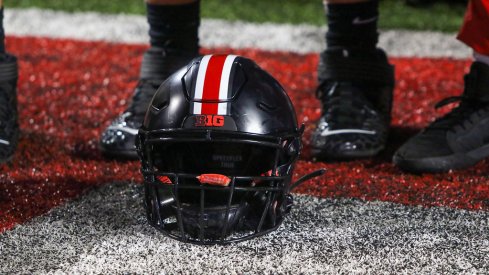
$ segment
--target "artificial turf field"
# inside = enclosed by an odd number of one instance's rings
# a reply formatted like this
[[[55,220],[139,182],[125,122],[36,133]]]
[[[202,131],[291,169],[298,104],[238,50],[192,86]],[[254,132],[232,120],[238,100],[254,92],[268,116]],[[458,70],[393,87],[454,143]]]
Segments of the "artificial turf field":
[[[322,272],[371,271],[386,272],[390,270],[443,271],[447,262],[458,259],[475,271],[487,271],[486,258],[488,221],[489,195],[487,163],[483,162],[468,170],[436,175],[412,175],[402,173],[389,162],[393,151],[405,140],[425,125],[435,114],[432,107],[437,100],[460,92],[462,74],[469,64],[467,60],[416,58],[391,58],[397,69],[398,85],[396,91],[392,133],[387,150],[375,158],[350,162],[331,163],[315,162],[309,155],[308,138],[319,113],[318,102],[314,99],[316,55],[265,52],[259,50],[203,49],[203,53],[228,52],[251,57],[282,82],[295,105],[299,120],[307,124],[303,155],[297,166],[296,177],[318,168],[327,168],[326,175],[302,185],[296,192],[310,196],[300,199],[292,216],[278,233],[236,246],[207,248],[183,246],[158,234],[145,223],[141,199],[139,167],[138,162],[120,162],[104,159],[97,148],[98,137],[108,121],[123,110],[137,80],[138,65],[145,46],[18,37],[8,39],[21,61],[21,74],[19,89],[19,101],[22,132],[20,143],[13,164],[1,166],[0,187],[0,243],[2,271],[23,272],[25,267],[34,272],[129,273],[182,273],[217,272],[225,262],[220,255],[229,253],[226,260],[239,263],[222,269],[231,272]],[[263,250],[261,254],[250,254],[252,261],[241,261],[239,255],[250,249]],[[107,247],[96,241],[113,235],[120,236]],[[58,205],[67,205],[21,226],[14,226],[46,213]],[[205,250],[206,260],[197,266],[192,259]],[[134,260],[145,254],[155,259],[152,264]],[[343,264],[345,244],[351,254],[349,265]],[[137,255],[121,253],[133,246],[137,246]],[[302,259],[304,265],[297,265],[290,257],[295,252],[295,259]],[[399,265],[407,255],[417,260]],[[158,256],[163,246],[170,257]],[[456,266],[446,269],[451,272],[464,270]],[[433,250],[440,244],[445,245],[443,250]],[[345,240],[344,229],[351,235]],[[182,261],[187,264],[171,266]],[[433,262],[432,256],[442,261]],[[114,253],[120,256],[106,258]],[[319,264],[327,259],[333,262]],[[429,258],[422,256],[431,251]],[[372,266],[363,270],[366,263]],[[149,243],[154,248],[146,250]],[[103,258],[103,262],[92,262]]]
[[[252,22],[264,22],[323,25],[325,21],[323,9],[321,0],[237,0],[201,0],[201,13],[204,18],[211,18],[231,20],[240,20]],[[429,5],[411,6],[407,5],[405,0],[381,0],[380,5],[380,27],[384,29],[397,29],[430,30],[449,32],[457,31],[462,21],[465,5],[461,0],[435,0]],[[74,12],[90,11],[110,13],[145,14],[145,8],[142,0],[119,0],[115,1],[77,0],[68,1],[62,0],[5,0],[6,7],[27,8],[34,7]]]
[[[462,77],[471,62],[467,59],[416,57],[404,58],[390,57],[396,68],[397,82],[393,114],[392,132],[387,149],[377,157],[358,161],[333,163],[316,162],[309,155],[308,138],[320,113],[319,103],[314,97],[317,55],[257,49],[203,48],[202,53],[224,52],[245,55],[255,60],[282,83],[292,99],[300,122],[305,123],[304,151],[296,169],[296,178],[319,167],[328,169],[325,175],[307,183],[297,190],[295,208],[283,226],[273,234],[244,243],[222,247],[204,247],[182,244],[164,237],[146,223],[142,202],[138,162],[119,162],[103,158],[97,148],[98,137],[105,126],[125,108],[136,83],[141,55],[147,46],[38,37],[34,35],[8,38],[8,48],[20,59],[19,99],[20,121],[22,132],[19,148],[12,163],[0,168],[0,273],[119,273],[157,274],[260,273],[278,274],[362,273],[488,273],[489,238],[489,187],[488,162],[484,161],[470,169],[435,175],[414,175],[403,173],[391,164],[390,159],[395,148],[441,113],[432,109],[435,103],[445,97],[459,94],[463,87]]]
[[[12,165],[2,165],[0,179],[3,183],[0,188],[3,199],[0,205],[0,230],[10,228],[15,224],[45,212],[65,199],[77,196],[95,186],[114,181],[140,182],[139,162],[120,162],[104,159],[97,148],[98,137],[108,122],[124,110],[136,82],[140,59],[145,47],[102,43],[28,38],[9,38],[9,44],[21,61],[19,93],[20,125],[23,130],[19,147]],[[322,167],[328,169],[325,175],[304,185],[297,191],[321,197],[349,197],[430,206],[440,205],[469,209],[489,209],[489,189],[486,172],[487,166],[484,162],[469,170],[446,174],[417,176],[402,173],[391,164],[391,155],[400,144],[423,127],[437,114],[431,106],[446,96],[457,94],[462,87],[462,75],[469,63],[463,60],[412,58],[407,59],[397,58],[391,59],[397,70],[398,87],[395,95],[392,132],[388,148],[376,158],[356,161],[333,163],[315,162],[309,155],[308,138],[320,114],[319,103],[314,97],[317,54],[301,55],[286,53],[273,53],[256,50],[204,49],[202,53],[227,52],[247,56],[255,60],[280,81],[288,92],[296,109],[298,120],[306,125],[303,154],[296,171],[298,176]],[[32,53],[31,48],[39,49]]]

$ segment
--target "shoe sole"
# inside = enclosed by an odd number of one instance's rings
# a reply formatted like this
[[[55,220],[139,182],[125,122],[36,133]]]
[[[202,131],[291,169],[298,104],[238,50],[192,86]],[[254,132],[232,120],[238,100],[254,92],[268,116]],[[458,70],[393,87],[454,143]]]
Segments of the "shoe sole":
[[[440,157],[413,159],[407,159],[395,154],[393,158],[393,163],[403,171],[415,173],[443,173],[452,170],[458,170],[468,168],[476,164],[480,161],[488,157],[489,157],[489,144],[466,153],[461,153]]]

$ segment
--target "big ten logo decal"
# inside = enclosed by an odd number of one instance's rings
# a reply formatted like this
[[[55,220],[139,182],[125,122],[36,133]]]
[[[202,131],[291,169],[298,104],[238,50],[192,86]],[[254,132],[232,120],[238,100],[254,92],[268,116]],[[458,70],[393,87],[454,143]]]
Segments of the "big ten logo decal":
[[[197,127],[223,127],[224,125],[224,117],[220,115],[197,115],[199,116],[195,116],[195,124],[193,124]]]

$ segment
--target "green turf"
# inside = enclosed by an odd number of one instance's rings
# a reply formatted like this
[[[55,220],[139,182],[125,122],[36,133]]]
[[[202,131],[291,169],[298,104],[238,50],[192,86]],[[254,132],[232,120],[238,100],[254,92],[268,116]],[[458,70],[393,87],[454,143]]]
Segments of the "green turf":
[[[242,20],[255,22],[302,23],[321,25],[325,23],[321,0],[202,0],[202,16],[208,18],[219,18],[233,20]],[[446,31],[453,32],[457,30],[462,20],[464,9],[463,5],[452,5],[444,3],[438,3],[428,7],[418,8],[409,7],[404,4],[404,0],[382,0],[381,5],[381,14],[380,27],[386,29],[405,29]],[[129,13],[142,14],[146,11],[142,0],[5,0],[6,7],[37,7],[69,11],[95,11],[107,13]]]

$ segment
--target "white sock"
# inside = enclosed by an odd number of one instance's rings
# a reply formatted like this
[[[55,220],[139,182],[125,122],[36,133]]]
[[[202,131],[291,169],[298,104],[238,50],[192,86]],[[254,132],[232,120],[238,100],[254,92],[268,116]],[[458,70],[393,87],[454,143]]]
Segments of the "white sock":
[[[474,56],[473,54],[475,61],[477,61],[483,63],[489,66],[489,55],[486,55],[480,54],[476,52],[474,52]]]

